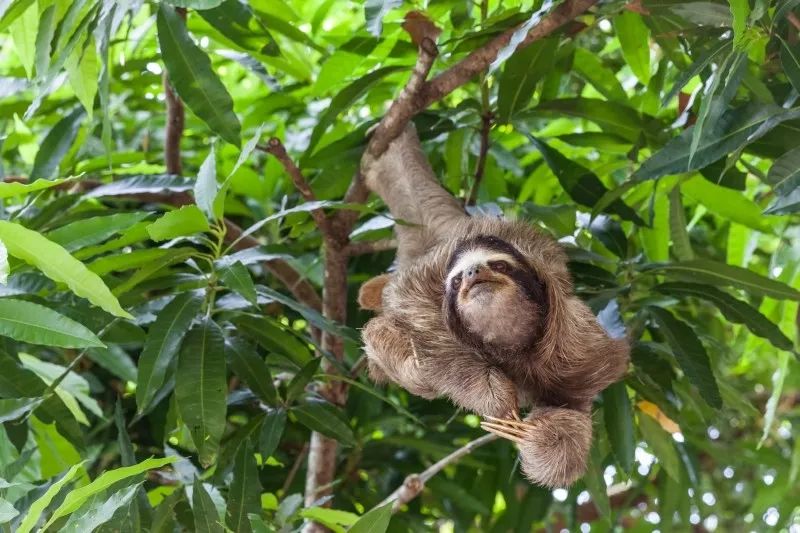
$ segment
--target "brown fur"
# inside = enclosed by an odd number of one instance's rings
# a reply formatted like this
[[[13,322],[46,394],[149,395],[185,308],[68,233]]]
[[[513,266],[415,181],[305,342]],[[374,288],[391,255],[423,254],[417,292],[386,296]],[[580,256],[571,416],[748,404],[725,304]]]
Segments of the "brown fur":
[[[382,307],[382,291],[390,279],[389,274],[384,274],[375,277],[362,284],[359,290],[358,300],[359,306],[363,309],[374,311],[380,311]]]
[[[390,275],[382,290],[381,315],[369,321],[363,332],[372,377],[379,381],[392,380],[411,392],[427,398],[445,395],[458,405],[481,415],[508,418],[516,414],[519,407],[531,406],[529,433],[520,448],[522,470],[531,481],[550,487],[570,485],[583,474],[591,441],[590,406],[595,395],[622,377],[627,368],[629,347],[624,340],[609,338],[586,305],[573,294],[566,256],[559,245],[526,222],[467,217],[452,197],[439,186],[424,157],[413,129],[406,130],[380,159],[366,163],[367,184],[384,199],[393,215],[415,225],[399,227],[398,271]],[[459,244],[482,235],[495,236],[512,245],[539,279],[546,295],[546,302],[539,302],[546,313],[539,337],[529,348],[497,354],[476,348],[449,328],[443,310],[448,263]],[[513,321],[518,309],[508,309],[504,319]]]

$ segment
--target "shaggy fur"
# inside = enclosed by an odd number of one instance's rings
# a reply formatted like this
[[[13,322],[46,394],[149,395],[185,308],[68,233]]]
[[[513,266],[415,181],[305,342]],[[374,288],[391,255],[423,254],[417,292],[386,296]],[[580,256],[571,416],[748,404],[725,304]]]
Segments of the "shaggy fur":
[[[519,407],[532,407],[519,447],[523,472],[533,482],[550,487],[570,485],[584,473],[592,432],[590,409],[594,395],[621,378],[627,369],[629,347],[624,340],[608,338],[587,306],[573,294],[566,256],[558,244],[524,222],[467,216],[453,197],[440,187],[426,160],[413,129],[407,129],[380,159],[366,162],[367,185],[384,199],[394,216],[410,224],[398,226],[398,270],[379,283],[383,288],[379,306],[372,297],[368,308],[382,310],[362,331],[371,375],[377,382],[394,381],[413,393],[428,398],[445,395],[458,405],[481,415],[509,419],[517,415]],[[466,247],[494,250],[503,246],[528,273],[517,281],[526,289],[533,306],[523,312],[536,315],[529,325],[536,330],[534,342],[521,342],[517,349],[497,350],[482,344],[448,321],[447,271]],[[518,322],[521,309],[513,308],[485,319]]]

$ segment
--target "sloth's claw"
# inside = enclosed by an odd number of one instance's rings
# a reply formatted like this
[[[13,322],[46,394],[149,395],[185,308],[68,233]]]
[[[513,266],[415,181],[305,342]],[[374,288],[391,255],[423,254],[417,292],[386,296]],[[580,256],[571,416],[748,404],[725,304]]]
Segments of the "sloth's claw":
[[[488,432],[521,445],[524,441],[524,434],[509,430],[499,425],[486,422],[481,424],[481,428]]]
[[[512,426],[525,429],[532,427],[531,423],[523,421],[518,418],[514,419],[500,418],[495,417],[486,415],[484,418],[490,421],[500,425],[505,425]]]

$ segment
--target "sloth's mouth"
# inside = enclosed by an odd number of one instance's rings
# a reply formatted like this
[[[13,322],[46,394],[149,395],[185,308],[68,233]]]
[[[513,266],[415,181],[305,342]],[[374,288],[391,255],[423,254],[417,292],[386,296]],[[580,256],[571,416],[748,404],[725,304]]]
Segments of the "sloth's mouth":
[[[486,291],[491,289],[490,286],[491,284],[498,283],[495,280],[482,278],[478,278],[471,283],[465,286],[463,292],[465,295],[469,295],[478,294]]]

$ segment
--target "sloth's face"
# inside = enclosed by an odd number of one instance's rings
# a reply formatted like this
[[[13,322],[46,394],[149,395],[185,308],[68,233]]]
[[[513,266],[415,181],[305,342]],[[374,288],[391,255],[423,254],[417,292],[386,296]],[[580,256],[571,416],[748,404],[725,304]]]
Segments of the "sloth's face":
[[[473,241],[458,247],[450,263],[446,280],[446,291],[445,311],[449,329],[470,343],[494,350],[517,351],[532,345],[538,336],[543,316],[544,292],[538,278],[518,251],[505,241],[492,237],[479,237]]]

